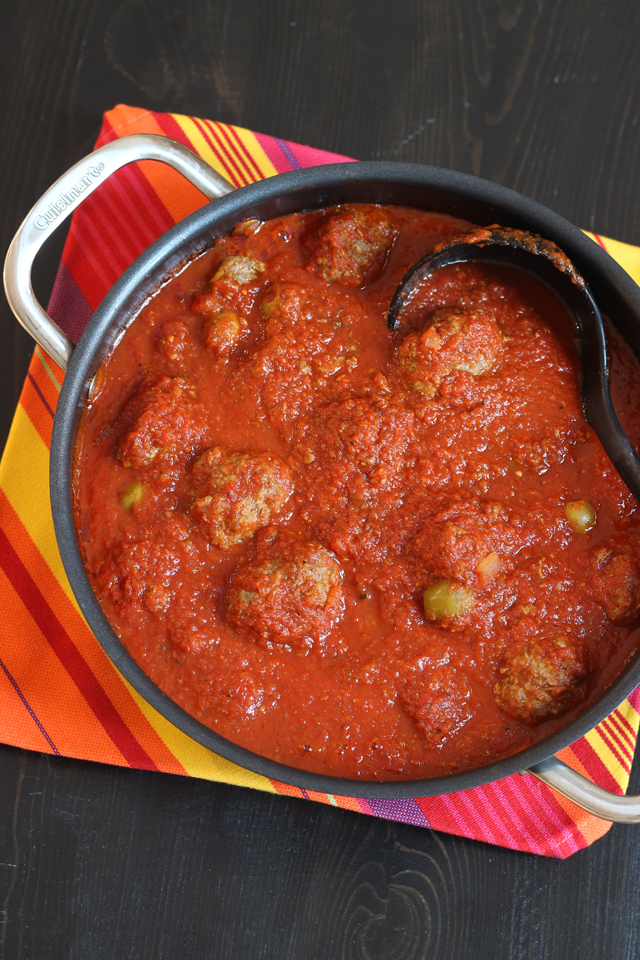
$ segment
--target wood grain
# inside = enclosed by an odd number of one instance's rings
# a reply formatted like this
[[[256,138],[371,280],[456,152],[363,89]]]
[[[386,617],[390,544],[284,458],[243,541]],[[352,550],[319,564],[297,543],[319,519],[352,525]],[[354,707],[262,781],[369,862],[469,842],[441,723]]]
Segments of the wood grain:
[[[93,145],[103,111],[119,102],[207,116],[364,159],[395,159],[447,166],[495,180],[537,199],[576,223],[629,242],[640,243],[640,99],[640,6],[625,0],[237,0],[20,0],[0,0],[0,151],[3,249],[41,191]],[[118,957],[265,960],[479,960],[634,959],[640,955],[640,827],[614,827],[602,841],[562,863],[300,801],[219,785],[30,754],[4,746],[0,751],[0,956],[5,960]],[[0,311],[4,348],[0,354],[0,440],[4,441],[32,348],[3,302]],[[51,288],[63,240],[60,230],[38,262],[33,283],[43,303]],[[640,768],[635,765],[631,789],[640,792]]]

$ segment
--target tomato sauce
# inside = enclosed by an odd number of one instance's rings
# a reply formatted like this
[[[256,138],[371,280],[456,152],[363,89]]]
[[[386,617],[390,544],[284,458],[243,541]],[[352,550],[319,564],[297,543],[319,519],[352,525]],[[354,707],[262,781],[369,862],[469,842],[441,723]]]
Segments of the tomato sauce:
[[[473,227],[450,216],[404,208],[352,205],[242,224],[176,273],[143,308],[97,373],[78,436],[74,470],[76,527],[86,569],[103,610],[125,646],[154,682],[191,715],[237,744],[297,768],[351,778],[397,780],[430,777],[473,768],[522,750],[574,717],[616,677],[635,648],[640,604],[640,518],[637,505],[582,415],[578,359],[568,315],[553,294],[534,280],[510,269],[472,263],[444,268],[423,281],[391,333],[384,323],[392,294],[409,266],[443,240]],[[612,387],[618,413],[636,449],[640,444],[639,367],[627,344],[611,329]]]

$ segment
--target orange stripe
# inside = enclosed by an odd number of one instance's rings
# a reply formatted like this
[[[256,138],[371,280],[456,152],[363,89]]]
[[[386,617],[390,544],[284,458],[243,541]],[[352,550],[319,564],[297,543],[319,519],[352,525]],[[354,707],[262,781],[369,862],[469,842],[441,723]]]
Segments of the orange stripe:
[[[184,768],[162,740],[136,705],[117,672],[86,624],[70,602],[3,492],[0,489],[0,508],[1,526],[24,566],[31,574],[55,615],[71,639],[81,651],[91,670],[129,729],[135,733],[135,737],[157,766],[167,772],[185,773]],[[64,750],[64,738],[58,745]]]
[[[271,779],[270,782],[278,794],[290,796],[304,799],[304,794],[300,788]]]
[[[124,766],[125,759],[100,724],[86,701],[35,623],[31,615],[4,572],[0,568],[0,587],[3,603],[3,614],[11,624],[11,629],[2,637],[2,657],[22,691],[62,754]],[[24,709],[14,693],[0,699],[0,721],[3,742],[29,749],[44,750],[46,745],[36,726],[26,723]]]
[[[51,435],[53,423],[53,418],[43,405],[42,400],[27,377],[19,401],[47,449],[50,448]]]
[[[330,799],[326,793],[317,792],[312,790],[306,790],[307,798],[314,801],[323,803],[328,805],[332,805]]]
[[[55,410],[59,396],[59,388],[54,385],[37,352],[34,352],[30,364],[29,372],[32,374],[37,383],[39,388],[53,411]],[[53,368],[55,365],[51,360],[50,368],[53,374]],[[59,383],[61,383],[64,376],[63,373]]]
[[[139,161],[138,166],[164,205],[175,222],[177,222],[209,202],[197,188],[171,167],[156,161]],[[175,132],[167,133],[152,113],[121,105],[105,113],[105,125],[108,124],[116,137],[120,137],[138,133],[156,133],[163,136],[171,135],[175,140]],[[186,144],[192,148],[191,143]],[[182,139],[188,139],[183,135]]]
[[[559,759],[566,763],[575,770],[593,782],[593,778],[587,768],[577,756],[570,746],[568,747],[558,753],[557,755]]]
[[[359,813],[363,812],[361,807],[357,798],[355,798],[333,795],[337,805],[339,808],[351,810]]]

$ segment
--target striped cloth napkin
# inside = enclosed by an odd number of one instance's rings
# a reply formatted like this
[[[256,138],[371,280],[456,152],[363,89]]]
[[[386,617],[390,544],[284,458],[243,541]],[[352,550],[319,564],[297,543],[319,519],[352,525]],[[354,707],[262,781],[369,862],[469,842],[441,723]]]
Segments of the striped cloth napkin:
[[[113,667],[81,616],[61,564],[53,530],[48,493],[48,455],[53,417],[64,373],[36,347],[0,468],[0,608],[4,625],[0,639],[0,741],[26,749],[132,767],[210,779],[311,800],[544,855],[565,858],[605,834],[611,825],[592,817],[529,776],[513,776],[480,788],[438,797],[379,801],[335,796],[303,790],[253,774],[209,752],[168,723],[137,694]],[[91,195],[74,215],[49,307],[53,318],[76,342],[95,308],[128,265],[163,232],[207,201],[173,169],[150,160],[123,168]],[[228,125],[187,116],[160,114],[122,105],[106,113],[97,145],[134,133],[161,133],[185,143],[237,186],[293,169],[349,159]],[[640,687],[611,716],[560,755],[563,760],[600,785],[621,795],[626,789],[640,721]],[[591,235],[636,278],[640,280],[640,249]]]

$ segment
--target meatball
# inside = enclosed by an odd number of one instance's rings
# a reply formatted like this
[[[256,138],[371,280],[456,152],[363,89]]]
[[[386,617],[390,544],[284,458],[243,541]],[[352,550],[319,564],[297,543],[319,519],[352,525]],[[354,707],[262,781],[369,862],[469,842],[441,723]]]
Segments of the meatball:
[[[592,597],[603,606],[610,620],[616,623],[630,624],[640,616],[640,569],[638,560],[628,545],[604,544],[597,546],[592,552],[590,558],[592,589]]]
[[[584,696],[585,668],[578,650],[563,636],[556,636],[552,639],[546,638],[524,642],[508,652],[500,669],[501,680],[494,686],[495,700],[503,711],[515,719],[532,724],[564,712],[571,704]]]
[[[456,733],[465,724],[472,714],[469,703],[472,693],[470,685],[464,676],[448,665],[441,665],[434,668],[427,668],[410,680],[401,692],[401,701],[405,709],[432,746],[439,746]]]
[[[228,357],[241,340],[246,336],[250,328],[246,318],[232,311],[224,310],[205,320],[203,327],[203,336],[205,344],[217,357]]]
[[[258,535],[254,556],[238,568],[231,581],[227,601],[227,621],[238,633],[261,643],[305,647],[327,636],[335,622],[343,616],[344,610],[341,569],[335,555],[318,543],[303,540],[291,532],[268,527]]]
[[[472,586],[486,587],[504,566],[505,560],[519,546],[517,532],[507,523],[507,514],[502,505],[496,502],[481,503],[474,501],[462,501],[430,518],[419,532],[411,547],[411,552],[433,577],[447,579],[452,578]]]
[[[344,206],[337,209],[318,229],[308,243],[313,248],[306,268],[318,274],[327,282],[337,282],[344,286],[360,287],[374,279],[382,271],[387,256],[397,236],[397,232],[380,208],[372,206],[364,209],[350,206]]]
[[[504,350],[504,340],[495,320],[482,310],[472,309],[463,311],[446,308],[436,313],[431,324],[424,330],[409,334],[397,348],[397,359],[404,376],[414,391],[433,395],[446,377],[455,371],[464,371],[474,376],[479,376],[491,372],[502,357]]]
[[[184,320],[173,319],[165,322],[161,328],[161,335],[157,342],[157,349],[170,361],[181,361],[194,355],[194,343],[189,325]]]
[[[180,455],[190,455],[201,434],[201,428],[197,421],[193,387],[183,378],[175,378],[149,373],[144,378],[119,415],[116,427],[123,432],[115,454],[124,466],[138,468],[147,466],[157,459],[168,460]]]
[[[218,281],[224,278],[230,279],[239,285],[249,284],[258,278],[259,274],[265,271],[265,264],[257,258],[251,256],[233,255],[225,258],[218,268],[212,279],[212,287]]]
[[[231,255],[224,258],[209,283],[208,291],[196,298],[191,307],[192,313],[210,318],[214,317],[227,310],[231,310],[246,318],[251,311],[259,285],[257,281],[265,270],[265,264],[253,256]]]
[[[371,400],[367,398],[350,397],[344,400],[328,403],[307,420],[300,419],[296,427],[294,452],[304,481],[300,486],[301,517],[338,555],[370,560],[379,559],[387,544],[398,532],[382,521],[398,502],[398,489],[402,486],[416,428],[415,416],[405,407],[401,398]]]
[[[284,462],[271,453],[234,453],[215,446],[207,450],[198,457],[191,471],[191,484],[196,498],[191,507],[191,513],[213,544],[225,550],[250,537],[284,506],[294,489],[291,472]]]

